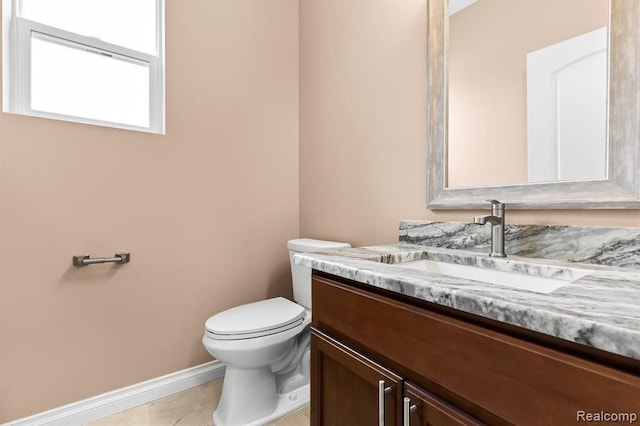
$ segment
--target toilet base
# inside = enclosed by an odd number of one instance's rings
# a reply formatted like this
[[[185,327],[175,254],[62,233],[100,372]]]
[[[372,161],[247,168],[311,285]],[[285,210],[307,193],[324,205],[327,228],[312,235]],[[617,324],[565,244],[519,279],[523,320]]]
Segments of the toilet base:
[[[310,385],[308,384],[285,394],[278,394],[277,407],[275,411],[268,415],[252,422],[243,424],[243,426],[262,426],[270,422],[272,422],[297,410],[302,408],[310,402]],[[213,422],[214,426],[236,426],[238,425],[227,424],[216,421],[216,416],[214,411],[213,418]]]
[[[247,426],[261,426],[274,421],[299,409],[308,404],[310,400],[310,385],[308,384],[285,394],[278,394],[278,402],[276,410],[270,415],[251,423],[248,423]]]
[[[224,384],[220,402],[212,417],[214,426],[261,426],[286,415],[308,404],[310,399],[310,388],[309,383],[287,393],[277,394],[275,390],[275,379],[269,368],[247,370],[228,367],[224,378],[229,382]]]

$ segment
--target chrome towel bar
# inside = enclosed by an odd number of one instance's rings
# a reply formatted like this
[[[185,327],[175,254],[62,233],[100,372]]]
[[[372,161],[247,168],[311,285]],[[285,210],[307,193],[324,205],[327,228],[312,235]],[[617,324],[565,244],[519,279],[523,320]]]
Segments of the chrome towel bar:
[[[92,258],[88,255],[77,255],[72,257],[73,265],[78,267],[85,266],[102,263],[115,263],[122,264],[129,263],[131,258],[130,253],[117,253],[112,257],[106,257]]]

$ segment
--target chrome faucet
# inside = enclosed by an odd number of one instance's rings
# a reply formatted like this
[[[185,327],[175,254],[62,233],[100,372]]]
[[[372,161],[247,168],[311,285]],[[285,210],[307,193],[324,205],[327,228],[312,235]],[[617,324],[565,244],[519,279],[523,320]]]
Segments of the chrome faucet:
[[[487,216],[478,216],[474,218],[474,224],[484,225],[487,223],[491,223],[491,230],[492,234],[491,241],[491,251],[489,255],[493,257],[506,257],[504,246],[505,234],[505,204],[502,203],[496,200],[486,200],[491,203],[491,215]]]

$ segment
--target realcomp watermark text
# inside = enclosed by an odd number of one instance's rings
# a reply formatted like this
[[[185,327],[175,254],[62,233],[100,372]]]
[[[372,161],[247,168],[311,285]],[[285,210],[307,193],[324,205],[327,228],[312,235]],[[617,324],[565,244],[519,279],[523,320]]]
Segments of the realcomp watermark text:
[[[603,411],[597,412],[589,412],[578,410],[576,413],[576,418],[577,422],[606,422],[627,423],[631,424],[635,423],[638,418],[638,414],[634,412],[607,412]]]

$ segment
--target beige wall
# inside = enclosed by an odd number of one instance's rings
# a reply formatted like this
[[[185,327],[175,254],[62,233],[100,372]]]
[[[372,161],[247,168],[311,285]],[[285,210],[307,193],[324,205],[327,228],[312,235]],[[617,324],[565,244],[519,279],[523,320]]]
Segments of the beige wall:
[[[426,105],[425,95],[426,45],[426,2],[422,0],[301,0],[300,5],[300,187],[301,235],[342,240],[359,245],[397,242],[397,221],[402,218],[423,218],[426,213],[425,205]]]
[[[212,360],[200,342],[205,320],[214,313],[238,304],[278,295],[291,296],[286,239],[298,236],[298,0],[166,0],[167,134],[162,136],[0,113],[0,423]],[[101,265],[79,269],[71,266],[71,255],[109,256],[120,250],[131,251],[132,263],[120,267]]]
[[[605,26],[608,20],[608,0],[521,0],[517,1],[481,0],[451,16],[449,23],[449,86],[448,183],[451,187],[520,183],[527,183],[526,54]],[[497,151],[510,160],[502,162],[497,168],[494,155]]]
[[[425,101],[426,33],[426,2],[422,0],[301,0],[300,5],[300,189],[301,235],[344,240],[356,245],[390,243],[397,241],[398,220],[406,219],[470,221],[476,211],[431,211],[426,209],[425,159],[426,153]],[[611,226],[640,226],[640,213],[636,210],[582,211],[510,211],[507,217],[511,223]]]

